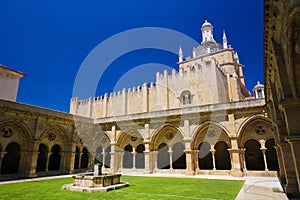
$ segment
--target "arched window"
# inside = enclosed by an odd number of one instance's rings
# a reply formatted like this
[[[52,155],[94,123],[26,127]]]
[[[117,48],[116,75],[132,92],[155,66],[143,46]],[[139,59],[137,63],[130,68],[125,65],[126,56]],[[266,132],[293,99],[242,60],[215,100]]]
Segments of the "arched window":
[[[263,155],[261,149],[260,151],[261,146],[259,142],[255,140],[251,139],[245,143],[246,153],[245,151],[246,166],[247,170],[263,170],[265,169]]]
[[[37,161],[36,172],[41,172],[46,171],[48,155],[48,147],[44,144],[40,144],[39,147],[39,152]]]
[[[103,149],[100,145],[98,148],[97,146],[96,153],[94,163],[96,164],[97,163],[101,163],[102,165],[103,159],[103,154],[102,156],[103,150]]]
[[[133,168],[133,157],[132,153],[133,149],[131,145],[127,145],[127,147],[126,145],[124,149],[123,160],[123,168]]]
[[[193,99],[190,91],[186,90],[182,92],[180,98],[180,100],[183,105],[191,104]]]
[[[111,151],[111,146],[108,146],[105,150],[106,154],[105,152],[105,168],[110,168],[111,154],[110,155]]]
[[[157,161],[157,165],[158,169],[170,169],[170,158],[168,150],[168,148],[167,144],[163,143],[161,144],[160,144],[158,148]]]
[[[139,144],[141,145],[138,145],[136,151],[137,151],[136,158],[136,168],[140,168],[141,169],[145,168],[145,154],[144,156],[145,146],[143,144]]]
[[[199,146],[199,156],[198,161],[200,170],[201,169],[213,169],[213,162],[212,155],[210,149],[211,151],[211,146],[210,144],[206,142],[201,142]]]
[[[175,143],[172,149],[173,152],[172,157],[172,165],[173,169],[186,169],[186,155],[184,151],[185,149],[184,145],[180,143],[176,143],[176,145]]]
[[[216,168],[216,169],[223,170],[230,170],[231,168],[230,154],[229,153],[227,149],[228,149],[228,145],[225,142],[221,141],[219,142],[217,142],[214,148],[215,148],[216,152],[215,151]]]
[[[51,152],[52,152],[49,158],[48,170],[51,171],[56,171],[60,169],[60,165],[61,157],[60,152],[61,154],[61,149],[59,145],[55,145],[51,148]]]
[[[6,147],[5,151],[7,152],[4,156],[2,161],[1,170],[1,174],[11,174],[18,173],[19,167],[20,157],[19,152],[20,154],[20,146],[16,142],[12,142]]]
[[[89,153],[86,147],[84,147],[82,151],[81,160],[81,162],[80,167],[83,168],[87,168],[89,163]]]

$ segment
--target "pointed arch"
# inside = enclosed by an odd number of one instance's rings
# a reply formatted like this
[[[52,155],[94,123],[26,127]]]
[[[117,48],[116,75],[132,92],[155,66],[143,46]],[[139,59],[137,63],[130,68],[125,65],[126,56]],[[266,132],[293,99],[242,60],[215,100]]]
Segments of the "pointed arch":
[[[262,140],[267,140],[275,137],[274,132],[274,125],[271,119],[268,118],[263,115],[253,115],[245,120],[241,125],[238,130],[238,146],[243,147],[247,141],[252,139],[257,141]]]
[[[184,135],[180,128],[172,124],[163,124],[152,133],[152,137],[149,139],[153,142],[154,146],[153,148],[157,151],[158,147],[162,142],[167,144],[168,146],[172,146],[176,143],[179,142],[183,142]]]
[[[42,133],[38,139],[42,140],[46,138],[47,138],[51,141],[54,137],[55,141],[57,137],[57,141],[59,141],[59,143],[65,144],[69,142],[69,137],[67,136],[67,132],[65,128],[59,125],[54,125],[52,126],[48,126]],[[52,133],[55,135],[50,135]]]
[[[118,145],[119,145],[121,149],[124,149],[126,145],[131,144],[133,148],[136,148],[137,145],[143,142],[144,139],[142,134],[137,130],[133,128],[129,128],[123,131],[117,136],[117,140],[116,140]]]
[[[109,136],[106,132],[102,131],[100,132],[96,132],[96,133],[92,140],[93,141],[92,150],[94,152],[98,150],[96,149],[100,146],[105,149],[106,148],[109,146],[110,146],[111,140]]]
[[[222,141],[226,143],[229,147],[231,146],[230,139],[230,135],[228,130],[222,125],[216,122],[210,121],[205,121],[194,129],[192,133],[191,148],[197,150],[201,142],[205,141],[211,145],[215,145],[218,141]]]
[[[33,136],[31,133],[31,131],[26,124],[19,120],[7,120],[0,123],[0,132],[3,134],[2,132],[4,132],[8,130],[11,134],[11,136],[12,140],[18,142],[23,149],[26,145],[27,146],[33,142]],[[14,132],[21,133],[19,134],[14,134]]]

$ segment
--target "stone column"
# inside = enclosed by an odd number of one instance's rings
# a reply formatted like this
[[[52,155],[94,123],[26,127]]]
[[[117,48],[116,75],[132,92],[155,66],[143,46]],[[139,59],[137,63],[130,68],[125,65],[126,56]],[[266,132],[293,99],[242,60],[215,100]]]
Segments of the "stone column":
[[[150,141],[148,140],[146,141],[144,141],[145,149],[144,153],[145,159],[145,173],[151,173],[153,169],[153,165],[151,161],[152,161],[151,156],[152,153],[150,151]]]
[[[158,168],[157,162],[158,158],[157,159],[158,155],[158,152],[156,151],[154,151],[152,152],[153,156],[154,170],[157,170]]]
[[[46,164],[46,172],[49,172],[49,159],[52,153],[53,152],[48,152]],[[80,163],[78,164],[80,165]],[[79,167],[80,167],[81,166],[79,166]]]
[[[194,154],[192,150],[186,150],[184,151],[186,155],[186,170],[185,174],[188,175],[195,175],[194,166],[193,168],[194,164],[193,159],[194,158]]]
[[[210,151],[212,155],[213,163],[213,170],[216,170],[215,157],[215,151],[217,150],[213,149],[213,145],[211,146],[212,148]]]
[[[246,161],[245,156],[246,158],[246,153],[245,155],[246,151],[246,148],[242,148],[241,151],[241,158],[243,165],[243,172],[247,172]]]
[[[268,149],[264,148],[260,148],[260,149],[262,152],[264,160],[265,170],[265,171],[269,171],[266,158],[266,150]]]
[[[171,148],[170,147],[168,152],[170,156],[170,167],[171,171],[173,168],[172,163],[173,159],[172,158],[173,152]]]
[[[123,152],[119,152],[120,159],[121,163],[120,161],[120,167],[119,171],[121,171],[123,168],[123,156],[124,152],[122,151]]]
[[[195,160],[196,171],[199,171],[200,170],[199,165],[199,150],[194,150],[194,160],[195,158],[194,162]]]
[[[111,153],[110,151],[111,158],[110,163],[110,167],[113,173],[117,172],[118,171],[117,160],[118,160],[117,157],[118,156],[116,150],[117,146],[116,148],[116,143],[112,142],[114,143],[111,143]]]
[[[105,167],[105,157],[106,155],[105,148],[103,148],[102,155],[102,172]]]
[[[19,176],[24,177],[30,176],[28,175],[30,174],[31,162],[32,160],[27,158],[31,158],[33,152],[23,151],[22,151],[18,154],[20,154],[20,159],[18,171]]]
[[[133,158],[133,169],[136,169],[136,152],[134,147],[133,150],[132,154]]]

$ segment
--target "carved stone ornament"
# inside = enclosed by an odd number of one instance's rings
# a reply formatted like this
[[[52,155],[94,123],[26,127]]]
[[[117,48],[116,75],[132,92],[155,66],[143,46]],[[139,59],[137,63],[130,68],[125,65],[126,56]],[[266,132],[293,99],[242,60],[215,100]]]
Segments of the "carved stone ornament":
[[[54,141],[56,137],[57,136],[53,133],[52,132],[48,133],[48,140],[50,141]]]
[[[208,130],[207,135],[209,138],[214,138],[216,135],[215,130]]]
[[[131,139],[131,141],[136,141],[137,140],[137,136],[132,136]]]
[[[260,125],[256,127],[255,130],[256,134],[260,135],[264,135],[266,132],[264,128],[262,128],[264,127]]]
[[[173,138],[173,134],[174,133],[170,132],[166,134],[166,138],[170,140],[171,139]]]
[[[104,145],[107,141],[107,138],[105,137],[102,138],[102,142]]]
[[[3,129],[2,127],[1,134],[3,137],[7,138],[11,137],[13,133],[11,128],[7,127],[4,127]]]

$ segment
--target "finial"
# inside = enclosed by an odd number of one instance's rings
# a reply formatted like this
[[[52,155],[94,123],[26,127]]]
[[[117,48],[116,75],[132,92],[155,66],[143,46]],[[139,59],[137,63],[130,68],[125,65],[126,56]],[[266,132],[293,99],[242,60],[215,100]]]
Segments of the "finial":
[[[205,11],[204,16],[204,20],[207,21],[207,15]]]

